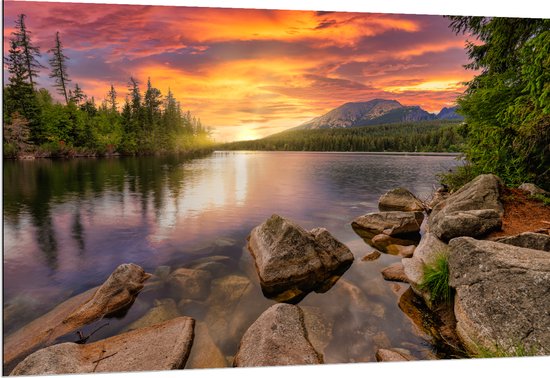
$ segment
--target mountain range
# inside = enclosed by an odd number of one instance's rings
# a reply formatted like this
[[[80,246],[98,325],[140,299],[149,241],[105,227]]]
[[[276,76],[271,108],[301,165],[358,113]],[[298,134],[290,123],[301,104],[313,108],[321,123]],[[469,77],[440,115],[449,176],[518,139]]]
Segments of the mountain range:
[[[412,122],[441,119],[463,119],[463,117],[456,113],[457,106],[449,108],[444,107],[437,115],[426,111],[419,106],[405,106],[395,100],[377,99],[364,102],[348,102],[336,108],[321,116],[317,117],[298,126],[293,129],[312,129],[345,128],[403,122]]]

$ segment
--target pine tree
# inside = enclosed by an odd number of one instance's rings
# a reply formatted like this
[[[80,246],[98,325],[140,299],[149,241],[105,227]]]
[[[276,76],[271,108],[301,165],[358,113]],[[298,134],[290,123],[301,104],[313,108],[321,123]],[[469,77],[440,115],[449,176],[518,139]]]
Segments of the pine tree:
[[[27,78],[32,89],[34,90],[34,83],[33,78],[37,77],[40,68],[45,68],[38,62],[37,58],[41,56],[39,49],[39,47],[33,45],[31,41],[31,32],[26,28],[25,21],[26,14],[20,14],[15,23],[16,31],[12,33],[17,43],[21,48],[25,67],[27,74]]]
[[[48,52],[53,54],[53,57],[49,60],[52,70],[50,77],[55,79],[55,86],[60,94],[64,96],[67,106],[69,102],[69,98],[68,94],[67,85],[70,80],[67,72],[66,61],[70,59],[63,54],[63,47],[59,36],[59,32],[56,32],[55,43],[55,47],[49,50]]]
[[[113,85],[114,84],[111,84],[109,92],[107,94],[107,102],[110,107],[111,110],[113,111],[117,111],[117,94]]]
[[[148,78],[147,87],[144,97],[144,104],[146,111],[146,117],[147,129],[150,131],[154,130],[156,125],[156,119],[160,113],[161,97],[161,92],[156,88],[152,87],[151,83],[150,78]]]
[[[70,94],[69,99],[75,103],[77,105],[81,105],[86,101],[87,97],[79,86],[76,82],[74,92],[69,91]]]
[[[35,128],[38,123],[38,115],[39,111],[32,87],[28,81],[28,72],[25,65],[25,59],[23,50],[13,37],[10,41],[10,49],[6,58],[4,58],[4,62],[7,66],[9,75],[5,95],[7,116],[17,112],[28,120],[31,127]]]

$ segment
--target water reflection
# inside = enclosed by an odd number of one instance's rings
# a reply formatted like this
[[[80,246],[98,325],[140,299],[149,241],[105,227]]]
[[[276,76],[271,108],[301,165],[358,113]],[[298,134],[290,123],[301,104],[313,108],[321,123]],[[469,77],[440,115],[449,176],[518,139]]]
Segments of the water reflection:
[[[331,342],[325,345],[327,362],[365,361],[374,359],[371,351],[377,345],[398,346],[412,343],[418,347],[422,341],[407,324],[407,320],[397,307],[397,298],[391,286],[380,277],[380,270],[396,260],[397,256],[385,255],[372,262],[360,262],[369,247],[352,230],[350,223],[356,217],[376,210],[379,196],[393,187],[405,186],[421,198],[429,195],[435,182],[434,173],[447,169],[456,163],[451,157],[432,157],[376,156],[357,154],[334,154],[246,152],[228,153],[220,152],[204,158],[158,157],[88,160],[13,162],[4,162],[4,316],[7,333],[73,295],[100,284],[121,263],[134,262],[150,272],[167,265],[172,271],[208,256],[224,256],[231,260],[225,279],[237,286],[244,276],[252,282],[254,288],[232,309],[210,299],[203,304],[205,325],[226,356],[233,354],[241,337],[234,330],[230,339],[216,340],[215,329],[231,329],[233,311],[239,314],[238,330],[245,328],[273,302],[263,297],[252,260],[245,248],[247,236],[251,229],[275,213],[292,219],[307,229],[323,226],[352,250],[357,262],[325,293],[311,293],[299,304],[317,314],[320,310],[329,323],[339,321],[345,325],[335,325]],[[104,337],[122,329],[148,311],[155,301],[171,296],[164,288],[141,294],[123,319],[98,332],[94,337]],[[220,324],[208,303],[216,303],[225,320]],[[222,287],[221,281],[212,280],[212,287]],[[224,297],[213,289],[212,298]]]

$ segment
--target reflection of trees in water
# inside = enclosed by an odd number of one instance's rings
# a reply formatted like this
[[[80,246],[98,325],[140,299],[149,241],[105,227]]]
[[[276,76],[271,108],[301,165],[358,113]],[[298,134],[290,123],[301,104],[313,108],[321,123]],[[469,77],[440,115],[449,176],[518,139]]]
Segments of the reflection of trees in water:
[[[71,236],[76,242],[80,253],[84,252],[86,245],[86,232],[81,213],[86,202],[86,211],[94,213],[94,202],[88,200],[101,197],[107,190],[113,193],[121,205],[124,201],[126,191],[138,195],[141,206],[141,215],[144,220],[148,219],[150,198],[158,219],[165,204],[165,195],[179,196],[183,192],[184,178],[192,174],[193,170],[184,170],[182,163],[190,159],[175,156],[151,157],[108,159],[78,159],[59,161],[46,160],[26,161],[8,161],[4,163],[4,219],[14,225],[19,224],[22,214],[28,213],[35,228],[35,240],[44,257],[49,268],[56,270],[59,245],[56,234],[55,217],[52,213],[52,205],[69,201],[75,201],[76,209],[73,215],[70,228]]]
[[[79,249],[79,253],[82,254],[85,252],[85,237],[84,228],[82,224],[81,218],[80,203],[73,217],[71,228],[71,234],[73,238],[76,242]]]

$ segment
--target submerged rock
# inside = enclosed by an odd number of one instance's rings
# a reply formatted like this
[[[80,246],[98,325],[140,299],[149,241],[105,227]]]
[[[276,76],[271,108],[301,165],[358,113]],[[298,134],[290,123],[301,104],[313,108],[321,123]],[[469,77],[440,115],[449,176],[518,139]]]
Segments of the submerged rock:
[[[277,215],[273,215],[263,223],[253,229],[248,239],[248,248],[254,259],[261,286],[265,295],[278,301],[294,301],[301,298],[311,291],[326,291],[351,264],[354,259],[353,255],[347,247],[332,236],[327,230],[320,228],[314,229],[309,232],[291,221]]]
[[[24,327],[8,336],[5,340],[4,366],[9,366],[14,362],[37,348],[53,344],[57,338],[77,330],[83,326],[110,315],[130,306],[150,275],[140,267],[134,264],[122,264],[115,270],[101,286],[89,290],[62,303],[46,314],[28,324]]]
[[[380,211],[424,211],[424,206],[422,202],[413,194],[408,190],[404,188],[397,188],[389,191],[382,195],[379,200],[378,205]]]
[[[256,300],[254,294],[259,288],[253,285],[249,279],[243,276],[235,275],[229,275],[217,279],[212,282],[211,294],[206,303],[206,313],[204,321],[209,330],[210,335],[217,346],[224,352],[233,353],[235,340],[239,339],[249,326],[257,317],[265,307]]]
[[[181,316],[177,308],[176,304],[174,300],[170,298],[165,298],[167,299],[155,300],[155,306],[149,310],[146,314],[139,319],[133,322],[124,329],[124,331],[127,331],[150,326]]]
[[[465,185],[446,199],[435,206],[430,215],[428,222],[429,231],[434,233],[440,239],[447,241],[455,237],[463,236],[480,237],[500,228],[502,224],[503,206],[500,200],[500,195],[502,184],[501,180],[496,176],[491,174],[485,174],[477,177]]]
[[[175,298],[190,299],[197,299],[204,300],[208,296],[212,277],[211,273],[206,271],[197,269],[180,268],[169,274],[168,283],[172,294]]]
[[[388,212],[370,213],[356,218],[352,223],[353,228],[361,237],[361,232],[364,231],[375,234],[385,234],[390,236],[413,233],[418,233],[424,217],[423,212],[386,211]]]
[[[535,249],[550,252],[550,236],[545,234],[530,232],[526,232],[513,236],[503,237],[493,240],[498,242],[516,246],[524,248]]]
[[[212,277],[219,277],[227,273],[229,269],[229,265],[231,262],[231,258],[227,256],[215,255],[195,260],[187,266],[187,268],[199,270],[207,271],[211,273]]]
[[[457,322],[457,333],[470,352],[477,353],[481,347],[492,350],[496,347],[510,351],[519,346],[528,351],[532,349],[538,354],[546,354],[550,347],[550,315],[550,307],[550,256],[547,252],[508,245],[503,243],[477,240],[467,237],[452,239],[449,244],[451,251],[449,255],[450,285],[456,290],[454,310]]]
[[[390,349],[378,349],[376,353],[376,360],[379,362],[392,362],[407,361],[418,360],[412,356],[408,350],[400,348],[392,348]]]
[[[203,322],[197,322],[195,325],[195,329],[193,345],[189,358],[185,366],[187,369],[204,368],[217,368],[230,366],[229,365],[225,357],[210,335],[208,328]]]
[[[378,259],[381,255],[380,251],[374,250],[365,255],[361,260],[364,261],[373,261]]]
[[[322,357],[314,348],[308,338],[304,323],[304,318],[302,310],[298,306],[280,303],[270,307],[253,323],[243,336],[237,353],[234,360],[234,366],[239,367],[317,364],[323,363]]]
[[[307,306],[301,306],[304,317],[304,322],[307,332],[308,338],[316,351],[323,354],[325,349],[328,345],[332,338],[333,332],[333,323],[332,319],[328,319],[319,307]]]
[[[180,369],[185,366],[193,341],[193,334],[194,320],[186,317],[180,317],[150,327],[142,328],[88,344],[65,343],[59,344],[42,349],[30,355],[17,365],[10,375],[31,375],[115,372],[146,371]]]

